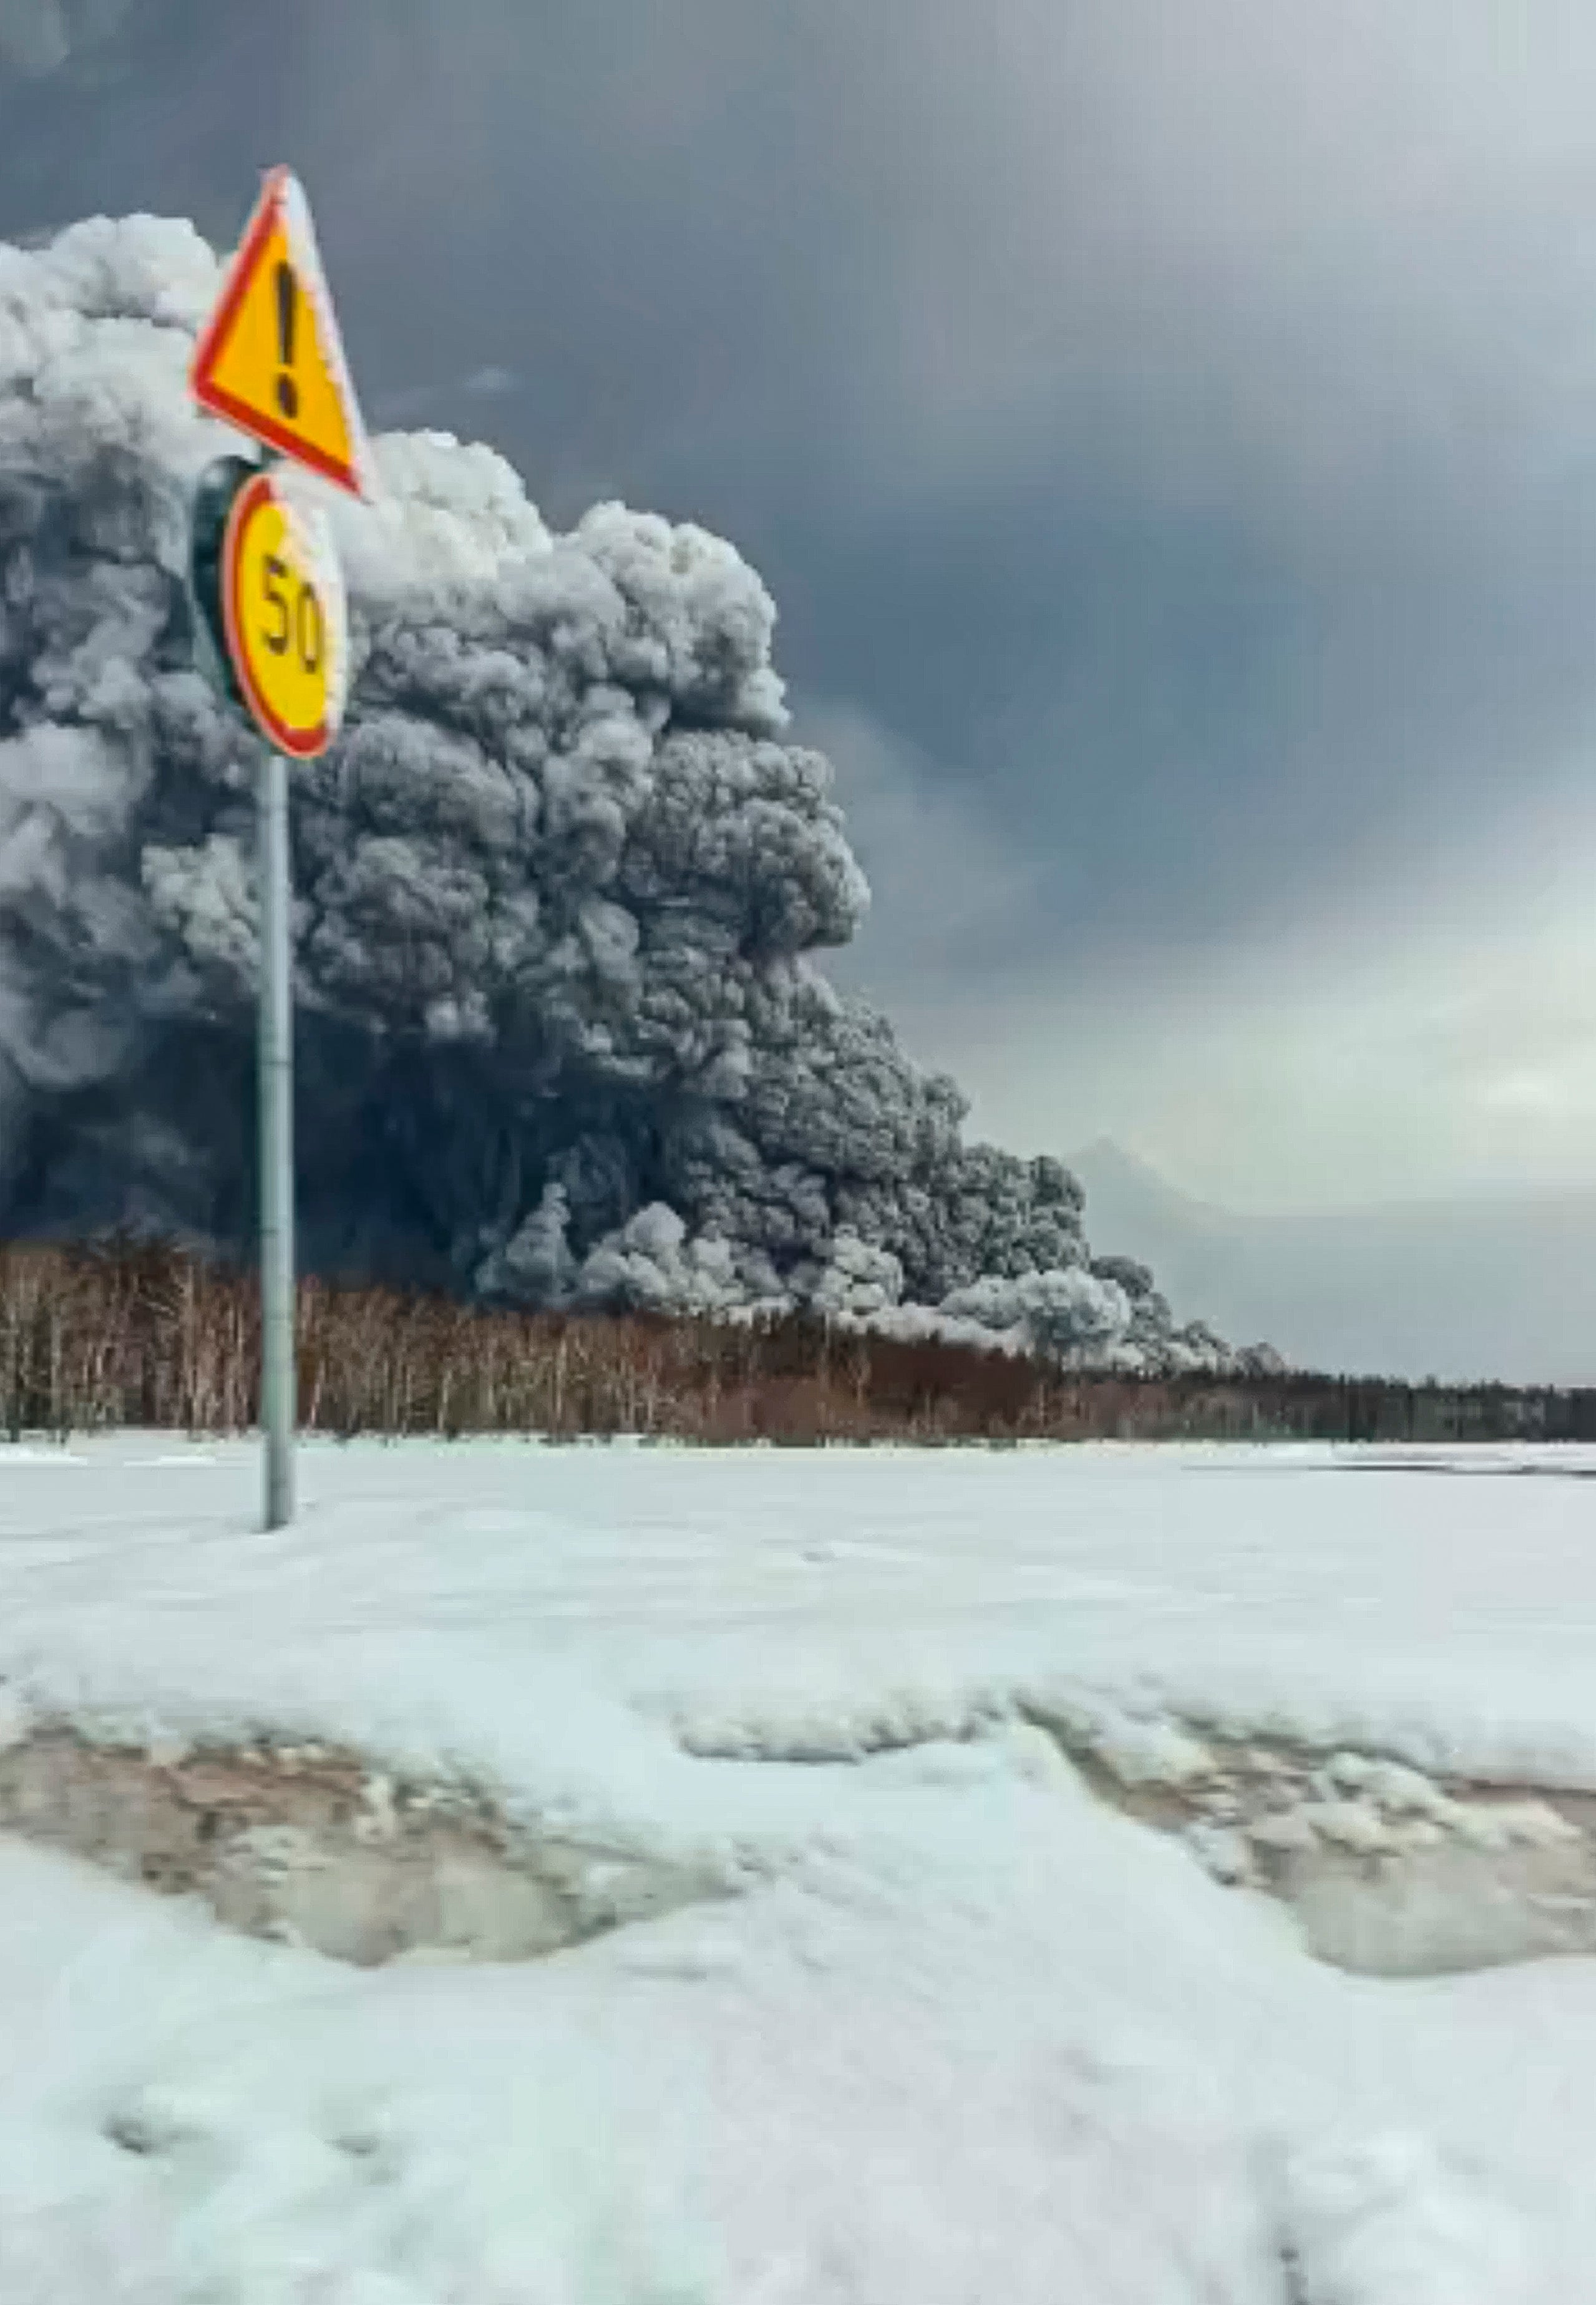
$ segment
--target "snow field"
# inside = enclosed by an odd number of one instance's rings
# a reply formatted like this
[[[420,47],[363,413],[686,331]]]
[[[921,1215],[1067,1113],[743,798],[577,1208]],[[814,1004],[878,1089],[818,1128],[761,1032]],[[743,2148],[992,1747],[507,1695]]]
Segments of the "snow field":
[[[1589,1544],[1595,1451],[1370,1452],[1278,1449],[737,1451],[502,1443],[318,1446],[304,1451],[301,1524],[271,1537],[255,1534],[256,1456],[245,1443],[192,1450],[133,1435],[101,1443],[0,1451],[0,1673],[13,1707],[131,1737],[324,1739],[437,1779],[466,1772],[526,1811],[661,1809],[660,1771],[691,1807],[734,1777],[685,1770],[683,1755],[806,1762],[964,1734],[1022,1710],[1134,1775],[1168,1776],[1215,1739],[1377,1755],[1465,1782],[1596,1792],[1596,1551]]]
[[[301,1528],[252,1537],[253,1452],[131,1441],[0,1459],[0,1629],[13,1751],[54,1726],[175,1769],[215,1742],[238,1753],[312,1740],[364,1754],[370,1774],[479,1786],[525,1827],[722,1869],[725,1894],[530,1962],[467,1966],[414,1957],[365,1971],[229,1934],[202,1912],[0,1836],[0,2295],[21,2305],[680,2305],[1099,2301],[1110,2305],[1529,2305],[1588,2294],[1596,2240],[1596,1966],[1574,1960],[1404,1984],[1345,1976],[1309,1958],[1288,1913],[1252,1889],[1219,1887],[1183,1844],[1104,1806],[1024,1708],[1081,1729],[1084,1765],[1165,1800],[1193,1800],[1230,1746],[1383,1723],[1387,1758],[1507,1787],[1579,1782],[1596,1744],[1596,1705],[1575,1666],[1596,1595],[1583,1542],[1585,1483],[1498,1470],[1443,1478],[1225,1450],[831,1456],[514,1448],[310,1451]],[[1456,1794],[1373,1765],[1343,1733],[1282,1804],[1414,1820]]]

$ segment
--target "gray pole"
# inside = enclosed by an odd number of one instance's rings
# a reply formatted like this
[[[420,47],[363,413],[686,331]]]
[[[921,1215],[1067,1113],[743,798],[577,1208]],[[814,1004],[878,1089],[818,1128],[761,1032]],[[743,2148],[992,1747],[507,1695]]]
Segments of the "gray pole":
[[[297,1415],[295,1316],[293,1050],[293,1008],[289,922],[291,897],[288,808],[288,761],[272,748],[264,753],[259,779],[258,860],[260,897],[260,955],[259,1053],[260,1261],[262,1331],[261,1419],[264,1444],[264,1527],[269,1530],[288,1525],[294,1514],[293,1438]]]

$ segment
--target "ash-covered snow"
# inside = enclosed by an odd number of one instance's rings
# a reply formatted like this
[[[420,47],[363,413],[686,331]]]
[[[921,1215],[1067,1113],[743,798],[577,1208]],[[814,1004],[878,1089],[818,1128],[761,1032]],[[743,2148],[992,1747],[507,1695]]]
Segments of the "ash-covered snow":
[[[335,513],[352,593],[355,691],[347,732],[325,760],[295,771],[294,962],[301,1077],[301,1220],[307,1262],[526,1301],[709,1309],[801,1304],[920,1333],[929,1326],[1133,1368],[1226,1365],[1227,1349],[1201,1326],[1179,1331],[1143,1268],[1089,1256],[1076,1180],[1057,1162],[964,1144],[955,1084],[913,1067],[880,1015],[833,991],[813,957],[850,939],[868,901],[820,755],[788,742],[768,593],[732,546],[696,527],[600,504],[569,535],[552,534],[497,454],[426,433],[378,443],[383,502]],[[192,484],[233,437],[192,413],[183,382],[193,330],[216,290],[216,259],[186,224],[135,217],[79,224],[38,250],[0,245],[0,1236],[132,1225],[226,1244],[245,1234],[256,918],[251,746],[197,672],[184,581]]]

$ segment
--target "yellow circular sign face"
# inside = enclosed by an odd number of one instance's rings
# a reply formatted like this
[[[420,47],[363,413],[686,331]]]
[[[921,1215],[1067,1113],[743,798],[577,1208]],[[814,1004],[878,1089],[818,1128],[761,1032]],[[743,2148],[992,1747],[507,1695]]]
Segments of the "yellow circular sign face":
[[[221,559],[221,591],[229,654],[247,709],[265,736],[282,752],[303,760],[318,755],[332,742],[342,718],[347,672],[347,647],[344,589],[329,529],[322,516],[290,501],[270,473],[260,472],[243,483],[229,512]]]

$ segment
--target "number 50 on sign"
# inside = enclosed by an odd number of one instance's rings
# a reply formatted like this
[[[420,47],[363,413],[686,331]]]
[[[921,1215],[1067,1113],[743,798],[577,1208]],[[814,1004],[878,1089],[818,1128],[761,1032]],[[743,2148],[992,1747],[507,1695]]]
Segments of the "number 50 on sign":
[[[257,472],[240,487],[228,513],[220,557],[221,609],[228,655],[250,717],[278,749],[294,758],[313,758],[329,744],[342,719],[348,656],[344,592],[337,559],[324,515],[293,503],[270,472]]]
[[[341,726],[348,685],[349,652],[343,581],[328,523],[320,507],[303,502],[292,480],[239,457],[225,457],[208,468],[195,494],[190,583],[201,657],[216,685],[274,747],[293,759],[309,760],[327,748]]]

